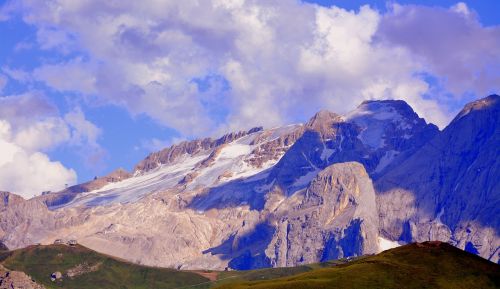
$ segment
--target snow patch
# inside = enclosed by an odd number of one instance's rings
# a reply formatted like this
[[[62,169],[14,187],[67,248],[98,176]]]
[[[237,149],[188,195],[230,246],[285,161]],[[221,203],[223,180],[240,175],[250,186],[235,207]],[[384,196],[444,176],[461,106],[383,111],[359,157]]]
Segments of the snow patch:
[[[78,194],[76,198],[70,202],[61,206],[55,207],[51,207],[51,209],[57,209],[63,207],[88,206],[102,206],[117,203],[128,203],[136,201],[149,194],[174,187],[195,165],[207,157],[207,153],[202,155],[184,158],[173,164],[163,165],[153,170],[141,175],[136,175],[130,178],[118,182],[110,183],[99,189],[84,193]]]
[[[248,155],[252,152],[252,146],[236,143],[230,143],[230,144],[224,147],[221,151],[218,157],[222,159],[227,159],[236,158],[241,156]]]
[[[395,108],[392,105],[378,102],[370,102],[362,105],[350,112],[345,117],[346,121],[356,123],[362,130],[358,136],[359,139],[366,145],[374,149],[379,149],[385,146],[385,134],[388,124],[395,124],[398,129],[405,130],[411,129],[413,124],[409,123],[408,118],[403,115]],[[412,135],[405,135],[405,138],[410,138]]]
[[[394,248],[401,246],[397,241],[392,241],[379,236],[378,238],[379,248],[379,252],[380,252]]]

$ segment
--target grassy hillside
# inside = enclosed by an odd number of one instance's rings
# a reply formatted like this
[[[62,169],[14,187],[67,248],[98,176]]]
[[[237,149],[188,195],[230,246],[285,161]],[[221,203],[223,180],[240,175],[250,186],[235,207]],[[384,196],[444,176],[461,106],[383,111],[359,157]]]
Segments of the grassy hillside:
[[[412,244],[389,250],[377,255],[363,257],[353,260],[340,260],[290,268],[276,268],[246,271],[214,272],[195,272],[146,267],[119,260],[98,253],[81,246],[70,247],[64,245],[34,246],[19,250],[0,253],[0,262],[10,269],[23,271],[48,288],[205,288],[291,288],[295,289],[308,288],[500,288],[500,266],[444,243],[434,242],[427,242],[420,244]],[[50,274],[59,270],[63,275],[63,279],[55,282],[50,281]],[[75,272],[75,268],[79,268],[80,274],[71,278],[67,276],[68,272]]]
[[[33,246],[23,249],[0,254],[0,259],[4,266],[12,270],[22,271],[28,274],[38,283],[42,284],[48,288],[70,288],[75,289],[84,288],[182,288],[189,286],[188,288],[208,288],[207,279],[196,273],[167,269],[147,267],[134,264],[103,255],[78,245],[74,247],[63,245],[52,245],[48,246]],[[62,280],[50,281],[50,274],[59,270],[63,275]],[[66,274],[73,271],[80,275],[69,278]],[[190,286],[201,283],[205,283],[198,286]]]
[[[287,277],[263,281],[237,281],[216,288],[250,288],[254,289],[261,288],[291,288],[295,289],[306,288],[436,288],[500,288],[500,266],[472,254],[465,252],[445,243],[435,242],[427,242],[420,244],[412,244],[393,249],[374,256],[359,259],[348,263],[327,268],[314,269],[307,272]]]

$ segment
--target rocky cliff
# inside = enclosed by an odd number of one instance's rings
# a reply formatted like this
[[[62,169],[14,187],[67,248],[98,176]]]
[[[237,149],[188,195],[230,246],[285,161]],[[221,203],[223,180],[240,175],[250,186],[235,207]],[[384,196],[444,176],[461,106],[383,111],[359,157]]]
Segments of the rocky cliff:
[[[387,237],[405,242],[432,239],[448,241],[459,247],[481,255],[495,262],[499,261],[500,201],[500,96],[494,95],[468,104],[444,130],[398,166],[384,175],[377,181],[378,203],[381,214],[381,229]]]

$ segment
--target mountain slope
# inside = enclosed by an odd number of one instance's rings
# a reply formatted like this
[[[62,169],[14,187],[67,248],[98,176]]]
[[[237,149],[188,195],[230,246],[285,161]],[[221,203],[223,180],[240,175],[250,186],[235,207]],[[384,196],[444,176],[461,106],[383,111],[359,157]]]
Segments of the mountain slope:
[[[399,288],[403,287],[408,288],[498,288],[500,284],[500,266],[444,243],[434,242],[416,243],[385,251],[377,255],[360,257],[355,259],[345,259],[285,268],[275,268],[246,271],[210,272],[192,272],[146,267],[125,262],[103,255],[78,245],[73,247],[63,245],[33,246],[11,252],[0,254],[0,263],[12,269],[21,270],[30,275],[40,284],[44,284],[46,288],[180,288]],[[63,278],[54,282],[49,279],[52,272],[61,272]],[[212,275],[212,280],[205,279],[202,275]]]
[[[382,229],[390,239],[407,241],[422,241],[429,238],[446,241],[451,238],[456,246],[481,254],[495,262],[499,262],[500,246],[498,235],[500,225],[500,96],[493,95],[468,104],[442,132],[396,168],[388,172],[376,182],[379,198],[378,203],[380,207]],[[406,206],[407,210],[400,210]]]
[[[205,283],[210,280],[195,273],[166,269],[146,267],[122,261],[97,253],[79,245],[72,247],[64,245],[51,245],[49,246],[33,246],[19,250],[1,254],[2,264],[7,268],[27,273],[38,283],[43,285],[47,288],[165,288],[174,288],[190,286],[190,288],[209,288]],[[61,272],[62,278],[52,282],[50,278],[53,272]],[[193,286],[204,282],[205,285]]]
[[[234,282],[216,288],[264,288],[268,289],[275,288],[380,288],[393,288],[496,288],[500,287],[500,266],[458,249],[446,243],[434,242],[428,242],[407,245],[387,251],[377,255],[355,260],[343,265],[337,265],[330,268],[322,268],[296,275],[263,281]]]

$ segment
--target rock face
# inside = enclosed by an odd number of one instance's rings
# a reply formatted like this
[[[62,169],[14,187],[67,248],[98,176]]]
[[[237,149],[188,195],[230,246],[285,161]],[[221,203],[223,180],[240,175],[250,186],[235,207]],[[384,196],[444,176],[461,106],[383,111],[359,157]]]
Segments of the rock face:
[[[403,101],[367,101],[345,116],[322,110],[305,123],[266,130],[258,128],[226,135],[218,139],[204,139],[181,143],[151,155],[137,165],[131,174],[121,171],[63,191],[26,200],[9,193],[0,193],[0,240],[13,249],[36,243],[53,243],[55,239],[73,240],[92,249],[142,264],[187,269],[248,269],[272,266],[292,266],[331,259],[375,253],[389,244],[417,241],[442,240],[498,263],[499,245],[499,149],[499,96],[491,96],[467,105],[442,133],[433,124],[428,124]]]
[[[243,131],[227,134],[218,139],[212,140],[214,139],[208,138],[191,141],[185,141],[160,151],[153,153],[148,156],[135,167],[134,171],[141,173],[150,171],[164,164],[169,164],[174,162],[184,155],[194,155],[202,151],[205,151],[231,142],[244,136],[257,132],[262,131],[262,127],[251,128],[249,131]]]
[[[408,242],[413,240],[420,241],[432,239],[447,241],[463,249],[477,253],[495,262],[499,260],[500,202],[500,96],[493,95],[469,104],[463,109],[444,131],[426,144],[396,168],[385,174],[376,182],[379,195],[378,203],[381,214],[381,229],[388,238]]]
[[[375,193],[370,179],[363,166],[358,163],[352,162],[335,164],[324,169],[315,177],[307,188],[296,193],[285,201],[276,211],[272,219],[276,219],[276,230],[270,245],[265,252],[271,256],[271,265],[282,267],[328,260],[351,256],[376,253],[378,249],[377,237],[378,233],[378,218],[375,203]]]
[[[22,272],[16,271],[10,271],[0,265],[0,289],[46,289],[43,285],[38,284],[29,277],[29,276]]]

